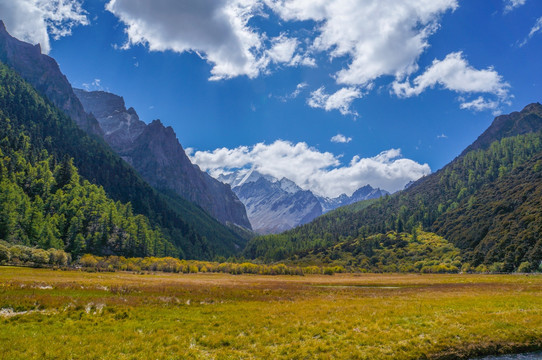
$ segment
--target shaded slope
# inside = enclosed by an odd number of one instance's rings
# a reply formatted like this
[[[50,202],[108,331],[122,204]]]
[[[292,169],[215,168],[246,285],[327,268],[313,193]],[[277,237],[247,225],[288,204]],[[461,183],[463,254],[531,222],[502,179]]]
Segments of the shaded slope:
[[[262,177],[256,181],[244,183],[244,184],[233,189],[241,200],[246,206],[249,217],[255,231],[262,234],[275,233],[290,229],[298,225],[307,223],[323,213],[320,204],[315,196],[309,191],[304,191],[300,189],[293,191],[284,190],[286,185],[291,185],[287,179],[275,182],[272,182]]]
[[[317,196],[309,190],[304,190],[291,180],[286,178],[279,179],[269,175],[264,175],[253,169],[242,169],[226,175],[222,174],[217,178],[230,186],[245,206],[250,221],[254,230],[261,234],[279,233],[309,222],[323,214],[338,207],[369,199],[381,197],[389,193],[380,189],[375,189],[368,185],[361,187],[350,196],[343,194],[335,198]]]
[[[531,270],[536,270],[542,259],[542,151],[528,161],[514,169],[511,173],[483,186],[474,197],[462,202],[456,209],[449,211],[435,222],[432,227],[435,231],[465,251],[466,258],[475,264],[502,262],[504,271],[514,271],[516,266],[523,262],[529,262]]]

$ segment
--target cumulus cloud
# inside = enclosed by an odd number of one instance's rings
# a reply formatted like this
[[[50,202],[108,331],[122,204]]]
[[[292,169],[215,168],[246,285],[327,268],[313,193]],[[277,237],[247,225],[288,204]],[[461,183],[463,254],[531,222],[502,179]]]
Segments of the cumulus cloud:
[[[338,143],[349,143],[352,139],[351,137],[347,137],[341,134],[338,134],[334,136],[330,139],[331,142]]]
[[[363,95],[359,88],[353,87],[343,88],[332,94],[325,93],[325,87],[322,87],[312,92],[307,101],[308,105],[313,108],[319,108],[327,110],[325,111],[339,110],[342,115],[350,115],[358,116],[357,112],[351,110],[351,105],[354,100],[362,97]]]
[[[356,85],[366,85],[384,75],[400,77],[410,74],[417,69],[417,59],[429,45],[428,38],[438,27],[439,17],[447,11],[456,9],[458,5],[456,0],[393,0],[384,2],[380,0],[265,0],[266,4],[285,21],[301,21],[312,20],[316,23],[315,30],[318,35],[312,43],[312,50],[326,52],[332,58],[347,56],[350,60],[347,66],[334,75],[339,84]]]
[[[504,0],[505,4],[504,12],[506,13],[511,11],[518,7],[519,7],[525,4],[526,0]]]
[[[363,158],[357,155],[347,164],[341,164],[340,157],[328,152],[322,152],[302,142],[296,144],[286,141],[278,140],[271,144],[259,143],[251,147],[241,146],[233,149],[221,148],[211,151],[195,151],[191,149],[186,149],[192,161],[215,177],[221,174],[226,174],[236,169],[253,168],[261,173],[271,175],[277,178],[287,177],[296,183],[304,189],[309,189],[320,195],[334,197],[344,193],[350,195],[357,189],[366,184],[377,186],[392,192],[402,189],[406,183],[431,173],[428,164],[420,164],[412,160],[403,158],[399,149],[391,149],[383,152],[373,157]]]
[[[89,21],[87,17],[87,12],[83,9],[80,1],[74,0],[0,0],[0,15],[11,35],[23,41],[35,44],[40,43],[43,53],[49,53],[51,48],[50,39],[51,35],[55,40],[65,36],[71,35],[72,28],[78,25],[88,25]]]
[[[307,102],[310,106],[328,111],[339,110],[343,115],[358,114],[350,108],[353,100],[362,97],[362,92],[370,91],[377,79],[388,76],[398,96],[414,96],[438,84],[447,89],[460,92],[489,92],[503,98],[508,92],[508,86],[492,68],[477,70],[469,66],[459,53],[451,53],[445,60],[435,62],[429,70],[415,79],[412,87],[407,79],[419,70],[418,59],[429,46],[430,36],[438,30],[441,16],[458,8],[458,0],[188,0],[179,1],[173,0],[108,0],[106,8],[123,22],[128,39],[125,48],[139,44],[145,45],[152,51],[195,52],[212,66],[210,80],[216,80],[244,76],[254,78],[283,66],[317,66],[316,60],[322,54],[331,61],[338,58],[344,65],[331,75],[335,82],[344,87],[333,94],[326,94],[323,86],[313,91]],[[278,18],[282,29],[289,29],[271,38],[262,28],[254,26],[252,20],[258,17],[276,23]],[[506,5],[514,8],[523,4],[526,0],[507,0]],[[493,83],[497,88],[486,90],[479,80],[489,86]],[[454,79],[469,80],[465,85],[457,83]],[[448,71],[437,79],[438,72]]]
[[[539,17],[531,29],[528,35],[524,40],[519,46],[521,47],[525,45],[535,34],[541,32],[542,30],[542,17]]]
[[[260,68],[265,68],[271,62],[278,64],[285,64],[288,66],[296,66],[300,65],[309,66],[315,66],[315,60],[308,55],[302,55],[295,52],[298,50],[299,40],[295,38],[289,38],[286,34],[282,34],[271,40],[271,48],[265,52],[266,56],[262,62]]]
[[[154,51],[196,52],[203,58],[213,64],[212,79],[217,79],[245,75],[252,77],[259,75],[259,70],[255,53],[261,49],[261,40],[258,34],[248,27],[247,23],[253,13],[258,11],[258,6],[254,2],[248,1],[208,0],[189,0],[185,1],[163,0],[156,0],[151,2],[146,0],[112,0],[106,5],[106,9],[115,15],[125,24],[128,41],[124,47],[140,44],[148,46],[149,50]]]
[[[264,6],[261,0],[155,0],[151,2],[147,0],[110,0],[105,7],[125,24],[128,40],[124,48],[139,44],[147,46],[151,51],[165,51],[169,50],[179,53],[194,52],[212,65],[210,80],[226,79],[244,75],[254,78],[266,71],[271,64],[285,64],[289,66],[305,65],[314,66],[314,60],[308,55],[298,51],[299,43],[298,39],[289,37],[284,33],[272,38],[248,25],[249,21],[256,16],[267,16],[263,11]]]
[[[437,29],[439,17],[447,11],[457,8],[457,0],[394,0],[383,2],[379,0],[200,0],[156,0],[152,2],[145,0],[110,0],[106,7],[125,24],[129,42],[125,45],[144,44],[154,51],[172,50],[180,53],[188,51],[196,52],[213,65],[211,79],[221,79],[244,75],[255,77],[264,72],[270,63],[316,66],[316,60],[308,53],[325,52],[331,59],[344,56],[349,57],[349,65],[334,75],[338,83],[350,85],[366,85],[382,75],[402,76],[410,74],[417,69],[417,59],[428,46],[428,37]],[[249,21],[257,16],[269,18],[272,12],[285,22],[303,22],[302,27],[307,30],[309,47],[301,52],[299,38],[285,34],[269,39],[266,33],[249,25]]]
[[[465,94],[474,93],[484,93],[491,94],[497,97],[498,101],[489,101],[485,100],[481,97],[470,102],[462,102],[461,109],[473,109],[479,111],[487,109],[495,109],[503,102],[508,102],[510,85],[491,67],[486,69],[480,70],[473,68],[464,58],[461,52],[455,52],[447,55],[444,60],[439,60],[435,59],[431,65],[420,75],[415,78],[412,85],[408,79],[404,82],[395,81],[393,84],[393,92],[400,97],[406,97],[417,96],[429,88],[433,88],[438,85],[445,89]]]
[[[467,109],[472,110],[477,112],[481,111],[490,110],[497,111],[498,108],[500,104],[498,101],[494,101],[488,100],[481,96],[469,102],[464,101],[460,104],[460,108],[463,109]]]

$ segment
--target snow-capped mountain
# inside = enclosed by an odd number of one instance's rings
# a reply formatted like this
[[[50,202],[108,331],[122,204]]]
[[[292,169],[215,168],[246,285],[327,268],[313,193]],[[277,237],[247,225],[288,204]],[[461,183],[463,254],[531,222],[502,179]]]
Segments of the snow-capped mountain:
[[[347,194],[342,194],[336,198],[318,197],[318,199],[322,205],[323,213],[326,213],[337,208],[355,203],[360,201],[379,198],[390,193],[384,190],[378,188],[374,188],[369,185],[365,185],[354,192],[351,197],[346,195]]]
[[[322,208],[317,198],[309,191],[304,191],[293,182],[285,178],[279,180],[271,176],[262,174],[253,170],[248,171],[244,170],[227,175],[221,175],[218,179],[230,185],[247,210],[247,214],[253,229],[260,234],[278,233],[308,222],[322,214]]]
[[[350,196],[343,194],[336,198],[330,198],[317,196],[309,190],[304,190],[291,180],[286,178],[278,179],[272,176],[262,174],[253,169],[246,169],[219,176],[218,180],[230,185],[237,196],[246,207],[248,217],[254,230],[260,234],[278,233],[306,223],[323,214],[338,207],[348,205],[358,201],[376,198],[389,194],[386,190],[374,189],[369,184],[359,189]]]

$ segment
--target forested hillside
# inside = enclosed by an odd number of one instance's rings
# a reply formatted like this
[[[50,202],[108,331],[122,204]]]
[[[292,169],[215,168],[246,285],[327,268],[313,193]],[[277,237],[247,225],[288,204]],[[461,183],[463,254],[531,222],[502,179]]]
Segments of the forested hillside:
[[[538,152],[533,158],[518,166],[509,174],[489,184],[485,185],[473,196],[467,201],[460,202],[458,206],[441,217],[433,224],[432,229],[460,248],[465,250],[465,258],[474,264],[502,262],[504,271],[514,271],[517,264],[524,262],[528,263],[528,269],[533,270],[538,268],[542,259],[542,152]]]
[[[0,147],[0,237],[9,243],[48,249],[52,248],[64,250],[76,258],[84,253],[105,254],[117,254],[127,256],[140,256],[144,255],[163,256],[167,255],[178,256],[181,252],[165,239],[159,228],[152,228],[147,218],[141,215],[134,215],[130,204],[123,204],[109,199],[103,189],[80,178],[71,158],[66,158],[58,164],[45,150],[38,154],[32,154],[28,137],[20,133],[18,138],[3,138]]]
[[[248,257],[278,260],[288,258],[300,253],[331,246],[347,239],[357,239],[380,233],[384,234],[389,231],[410,232],[419,225],[444,237],[462,250],[465,259],[474,265],[504,261],[506,271],[512,271],[525,261],[534,263],[542,261],[541,224],[540,189],[541,185],[539,160],[542,155],[542,134],[537,132],[502,139],[462,155],[438,172],[416,182],[405,191],[380,199],[373,205],[358,211],[343,211],[321,217],[306,225],[279,235],[255,238],[247,246],[245,253]],[[541,104],[532,104],[519,114],[533,125],[533,129],[542,129]],[[490,195],[497,188],[498,194]],[[514,116],[515,123],[521,120]]]
[[[151,237],[156,240],[152,246],[144,247],[148,252],[154,246],[165,241],[172,245],[162,245],[162,249],[152,253],[174,253],[191,258],[211,258],[217,255],[231,255],[244,243],[241,239],[198,207],[179,197],[161,195],[141,179],[134,170],[117,155],[101,140],[87,135],[67,116],[42,97],[13,71],[0,63],[0,138],[5,159],[6,186],[23,197],[22,190],[31,202],[37,201],[34,194],[26,188],[34,181],[30,178],[24,179],[25,173],[42,172],[46,178],[47,171],[55,173],[59,164],[66,163],[72,158],[75,167],[83,178],[98,186],[92,187],[84,181],[73,181],[82,187],[81,201],[86,197],[98,197],[107,195],[116,205],[116,211],[125,215],[127,221],[146,223],[149,230],[156,231]],[[80,233],[89,243],[89,250],[96,253],[123,252],[118,245],[101,247],[98,242],[85,238],[91,233],[98,233],[91,236],[104,236],[114,230],[100,231],[94,226],[87,235],[83,229]],[[65,246],[74,246],[66,242],[66,232],[54,236],[63,241]],[[66,191],[53,181],[51,191]],[[21,159],[21,168],[13,167],[13,160]],[[141,214],[149,219],[144,221],[132,214]],[[67,218],[65,226],[70,227],[72,218]],[[38,182],[48,183],[46,179],[38,178]],[[28,241],[37,241],[32,234]],[[94,213],[106,208],[94,208]],[[16,190],[15,183],[20,189]],[[46,201],[40,194],[41,200]]]

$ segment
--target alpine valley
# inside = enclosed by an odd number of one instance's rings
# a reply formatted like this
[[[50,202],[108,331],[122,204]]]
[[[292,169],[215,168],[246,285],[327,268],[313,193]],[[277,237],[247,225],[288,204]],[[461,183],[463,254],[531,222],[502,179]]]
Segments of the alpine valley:
[[[489,128],[454,160],[436,172],[407,185],[404,190],[392,194],[370,185],[362,186],[351,194],[328,198],[302,188],[288,178],[277,178],[263,173],[256,167],[234,171],[215,179],[190,161],[172,128],[157,120],[147,123],[141,120],[134,108],[127,108],[122,97],[108,92],[73,89],[53,58],[41,53],[41,48],[18,40],[8,34],[4,25],[0,22],[0,122],[0,205],[0,238],[5,244],[67,251],[76,260],[83,255],[163,256],[207,260],[225,257],[237,257],[263,263],[285,262],[295,266],[331,266],[352,271],[427,272],[493,271],[498,272],[537,271],[542,260],[542,106],[538,103],[529,104],[521,111],[497,117]]]
[[[123,360],[236,359],[483,360],[542,359],[542,66],[542,0],[461,1],[457,0],[0,0],[0,360],[118,359]]]

